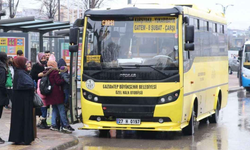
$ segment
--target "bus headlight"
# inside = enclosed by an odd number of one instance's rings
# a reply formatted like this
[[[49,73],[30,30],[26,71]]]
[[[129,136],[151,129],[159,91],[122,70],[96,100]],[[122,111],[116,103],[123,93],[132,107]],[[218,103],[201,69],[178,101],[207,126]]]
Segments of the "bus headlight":
[[[100,103],[100,98],[96,95],[87,91],[83,90],[83,93],[82,94],[85,99],[90,101]]]
[[[176,91],[172,93],[165,95],[161,97],[160,97],[158,102],[159,104],[163,104],[175,101],[177,100],[179,96],[180,90],[179,90],[177,91]]]
[[[98,97],[94,97],[94,101],[97,102],[98,101]]]
[[[92,99],[92,95],[90,93],[88,96],[89,101],[90,100]]]
[[[243,77],[246,77],[247,79],[247,75],[243,73]]]

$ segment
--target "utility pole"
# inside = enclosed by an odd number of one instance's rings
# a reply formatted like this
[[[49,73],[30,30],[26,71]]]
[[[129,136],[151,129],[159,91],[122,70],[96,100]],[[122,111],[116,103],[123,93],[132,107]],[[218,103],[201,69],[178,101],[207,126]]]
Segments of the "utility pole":
[[[2,0],[0,0],[0,13],[2,13]],[[0,16],[0,21],[1,19],[1,14]]]
[[[60,0],[58,0],[58,20],[60,23]]]
[[[219,3],[216,3],[216,5],[220,5],[222,7],[224,15],[226,14],[226,11],[229,6],[235,6],[232,4],[228,4],[230,5],[225,6]]]
[[[128,0],[128,4],[131,4],[132,2],[132,0]]]

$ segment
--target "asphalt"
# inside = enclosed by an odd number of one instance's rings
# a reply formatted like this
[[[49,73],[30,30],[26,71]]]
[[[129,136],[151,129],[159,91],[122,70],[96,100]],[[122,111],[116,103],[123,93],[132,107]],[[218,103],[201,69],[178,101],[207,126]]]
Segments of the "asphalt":
[[[98,135],[99,135],[97,131],[91,131],[93,130],[87,131],[77,130],[78,127],[80,127],[83,125],[80,123],[73,126],[76,130],[73,134],[67,134],[55,131],[46,130],[42,130],[38,129],[37,132],[37,137],[34,142],[30,145],[26,146],[14,145],[10,142],[5,142],[5,144],[1,144],[0,147],[1,150],[46,150],[44,149],[53,150],[73,149],[96,150],[103,150],[116,149],[118,143],[124,146],[118,146],[119,150],[128,149],[132,149],[137,147],[141,145],[145,149],[152,149],[156,144],[160,148],[165,147],[165,141],[157,140],[158,139],[168,139],[172,140],[172,133],[163,134],[159,134],[143,133],[139,133],[139,138],[140,136],[146,137],[141,140],[137,140],[135,144],[133,138],[138,139],[138,138],[138,134],[132,134],[137,136],[137,137],[131,137],[131,135],[126,133],[126,134],[122,133],[122,138],[118,138],[118,141],[114,139],[104,138],[99,138]],[[10,125],[10,118],[11,110],[4,109],[3,115],[0,121],[0,136],[3,140],[7,141],[8,140]],[[242,88],[239,87],[238,80],[235,73],[234,75],[229,75],[229,93],[240,91],[244,92]],[[193,138],[192,136],[187,138],[181,137],[182,142],[192,142]],[[216,126],[210,126],[208,127],[204,126],[202,130],[206,131],[207,128],[212,130]],[[206,136],[210,133],[204,133],[200,136]],[[180,141],[178,140],[173,145],[177,144],[178,145]],[[215,132],[213,136],[218,136]],[[152,139],[156,139],[153,144]],[[183,149],[187,149],[184,146]],[[129,139],[127,139],[127,134],[128,136]],[[224,132],[223,130],[219,132]],[[96,147],[97,144],[99,148]],[[123,144],[121,143],[126,142]]]
[[[194,135],[190,136],[185,136],[180,132],[129,132],[125,131],[121,132],[116,132],[115,136],[112,137],[108,134],[102,135],[97,131],[92,130],[84,131],[80,134],[73,134],[79,138],[79,144],[69,149],[70,150],[249,150],[250,132],[250,93],[243,90],[239,90],[236,92],[230,93],[228,97],[228,101],[227,106],[220,111],[220,115],[219,120],[217,124],[209,123],[209,121],[205,122],[197,122],[195,127],[195,131]]]

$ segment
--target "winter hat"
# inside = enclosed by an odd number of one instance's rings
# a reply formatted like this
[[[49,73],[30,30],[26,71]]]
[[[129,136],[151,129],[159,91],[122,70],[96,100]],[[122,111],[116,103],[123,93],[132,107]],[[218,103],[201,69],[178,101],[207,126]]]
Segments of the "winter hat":
[[[68,70],[69,69],[65,66],[61,66],[60,69],[61,72],[67,72]]]
[[[62,66],[67,66],[67,65],[64,59],[62,57],[60,60],[59,58],[58,65],[59,70],[61,67]]]
[[[50,67],[57,68],[57,62],[52,60],[50,60],[47,62],[47,66]]]
[[[56,61],[56,59],[54,55],[55,54],[51,54],[48,61]]]

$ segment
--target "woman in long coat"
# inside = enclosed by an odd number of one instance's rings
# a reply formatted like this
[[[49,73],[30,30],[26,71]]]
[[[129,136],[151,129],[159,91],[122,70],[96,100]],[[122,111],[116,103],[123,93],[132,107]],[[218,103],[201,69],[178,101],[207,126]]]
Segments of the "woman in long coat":
[[[19,145],[29,145],[34,139],[33,118],[33,108],[34,88],[34,84],[32,79],[28,73],[27,74],[25,63],[26,65],[27,59],[21,56],[14,59],[14,65],[16,68],[14,75],[13,89],[12,106],[11,121],[10,132],[9,141],[14,142]]]
[[[8,105],[8,100],[9,102],[7,95],[7,91],[5,86],[7,77],[7,57],[6,53],[2,52],[0,52],[0,119],[2,115],[3,108],[7,103]],[[0,144],[3,144],[4,142],[0,137]]]

